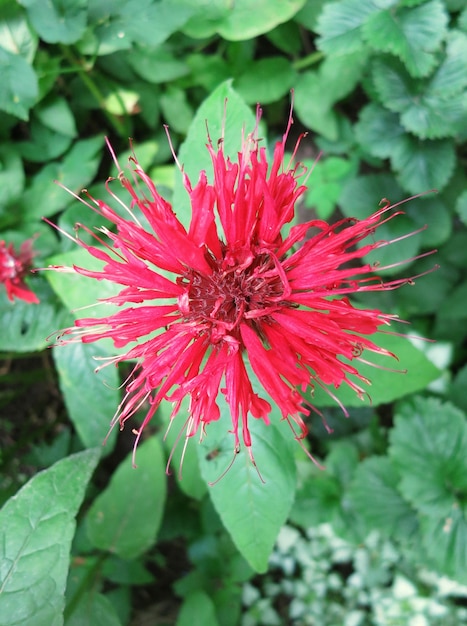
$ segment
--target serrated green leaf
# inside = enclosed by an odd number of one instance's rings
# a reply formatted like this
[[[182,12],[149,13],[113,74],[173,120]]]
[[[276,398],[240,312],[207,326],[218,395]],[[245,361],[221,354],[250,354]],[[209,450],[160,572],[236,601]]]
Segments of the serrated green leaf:
[[[467,511],[465,506],[460,506],[456,503],[443,516],[423,517],[421,523],[422,542],[430,561],[430,565],[455,580],[463,584],[467,584]]]
[[[132,464],[132,452],[125,458],[114,473],[107,488],[96,498],[86,516],[87,532],[90,541],[97,548],[111,552],[125,559],[132,559],[140,555],[154,544],[162,519],[166,495],[165,463],[161,446],[156,437],[151,437],[139,446],[136,452],[136,468]]]
[[[376,364],[378,368],[362,363],[354,363],[361,374],[371,381],[371,385],[364,389],[369,393],[363,399],[359,398],[354,391],[345,385],[336,390],[332,388],[332,393],[347,407],[376,406],[391,402],[406,395],[422,390],[432,381],[439,377],[440,371],[428,360],[426,356],[407,339],[392,335],[378,335],[371,338],[375,343],[396,355],[398,361],[374,353],[363,357]],[[319,407],[336,406],[336,401],[316,385],[314,392],[310,397],[310,402]],[[383,368],[395,368],[396,372]]]
[[[377,3],[372,0],[341,0],[327,3],[318,19],[316,30],[319,35],[317,42],[318,48],[327,54],[346,54],[362,49],[364,45],[361,28],[371,15],[396,4],[398,0],[382,0]]]
[[[117,433],[115,428],[110,437],[106,439],[109,432],[111,420],[119,404],[121,396],[119,389],[120,382],[117,369],[113,366],[107,367],[97,375],[95,370],[99,363],[99,358],[105,358],[109,354],[98,344],[72,343],[66,346],[58,346],[53,348],[53,356],[59,379],[59,384],[69,416],[81,440],[85,447],[103,446],[105,440],[106,445],[104,451],[107,455],[112,451]]]
[[[61,163],[50,163],[44,166],[32,179],[32,183],[24,193],[21,199],[21,206],[24,212],[24,219],[31,220],[49,216],[64,208],[75,200],[71,194],[67,194],[60,186],[53,182],[57,181],[77,194],[91,182],[99,166],[104,139],[101,135],[83,140],[77,141],[63,159]]]
[[[229,407],[222,396],[218,400],[221,410],[220,421],[210,423],[206,429],[206,436],[197,448],[201,472],[206,482],[215,484],[209,488],[209,495],[224,525],[240,552],[256,572],[266,572],[269,557],[281,526],[287,519],[295,495],[295,463],[289,442],[278,428],[286,428],[285,423],[279,424],[280,414],[276,407],[270,419],[279,423],[267,425],[260,420],[250,419],[249,426],[253,442],[252,450],[258,470],[264,479],[263,483],[244,446],[236,456],[233,450],[233,436],[228,431],[231,423]],[[235,459],[232,467],[222,476],[234,455]]]
[[[277,56],[275,57],[269,57],[254,61],[246,67],[245,71],[234,81],[233,87],[248,104],[257,104],[255,103],[268,104],[278,100],[288,92],[295,84],[298,75],[289,61],[284,57]]]
[[[447,184],[453,173],[456,161],[455,145],[450,139],[426,141],[407,135],[400,138],[391,155],[391,163],[398,176],[399,183],[409,192],[415,194],[432,189],[442,190]]]
[[[187,595],[183,602],[176,622],[176,626],[219,626],[217,618],[214,604],[210,597],[203,591],[193,591]]]
[[[357,468],[349,494],[349,498],[353,505],[367,525],[368,530],[378,530],[386,536],[407,540],[416,531],[418,524],[414,511],[402,497],[397,488],[400,478],[390,460],[386,457],[372,457],[363,461]]]
[[[302,8],[306,0],[289,0],[285,2],[281,0],[256,0],[253,11],[250,0],[236,0],[234,4],[229,4],[221,0],[214,1],[210,0],[190,0],[187,4],[196,6],[197,12],[188,22],[183,29],[184,33],[195,38],[202,38],[209,37],[217,33],[225,39],[232,41],[240,41],[256,37],[271,30],[277,25],[288,21]]]
[[[3,87],[0,91],[0,109],[27,122],[29,115],[29,110],[35,103],[38,97],[38,83],[36,73],[26,60],[21,56],[12,53],[0,47],[0,83]]]
[[[4,3],[2,7],[2,18],[0,22],[0,43],[2,48],[13,54],[23,56],[28,63],[32,63],[37,49],[38,41],[38,37],[31,29],[27,21],[25,13],[17,4],[9,3]]]
[[[442,403],[439,399],[416,397],[410,402],[404,403],[396,412],[395,425],[390,435],[390,455],[401,475],[400,490],[403,496],[418,510],[438,520],[448,515],[455,503],[467,496],[467,427],[465,415],[451,403]]]
[[[375,87],[381,103],[391,111],[400,113],[406,110],[411,104],[417,92],[418,82],[411,78],[400,63],[396,61],[384,61],[377,58],[372,65],[372,76]]]
[[[377,103],[370,103],[360,111],[359,120],[355,126],[355,131],[356,137],[361,147],[372,156],[383,158],[388,158],[393,150],[399,136],[403,135],[404,131],[400,124],[398,116],[394,113],[385,109]]]
[[[453,30],[448,34],[444,59],[430,80],[429,87],[430,93],[438,95],[446,99],[465,90],[467,86],[467,69],[465,61],[467,53],[467,37],[464,33]]]
[[[100,456],[98,450],[92,449],[70,456],[36,475],[12,498],[5,504],[0,513],[0,626],[9,626],[13,625],[60,626],[63,622],[64,594],[70,558],[70,549],[75,527],[75,517],[81,504],[88,482]]]
[[[87,0],[68,0],[64,3],[63,0],[50,0],[45,3],[40,0],[21,0],[20,4],[25,7],[30,21],[41,38],[48,43],[56,43],[71,44],[76,42],[83,34],[86,28],[87,12]]]
[[[198,181],[199,175],[202,170],[206,171],[208,180],[213,181],[213,171],[211,158],[208,151],[205,147],[207,141],[206,126],[207,122],[211,138],[214,144],[220,136],[224,137],[223,146],[225,154],[233,159],[237,159],[237,154],[241,149],[242,131],[251,132],[255,125],[255,115],[231,86],[231,81],[227,81],[219,86],[202,104],[198,109],[186,138],[180,149],[178,158],[193,185]],[[173,200],[173,205],[176,211],[178,219],[187,227],[191,218],[191,208],[189,198],[183,183],[181,174],[177,168]],[[227,100],[227,106],[225,126],[223,130],[224,109]]]
[[[422,246],[428,248],[441,245],[449,239],[452,233],[453,226],[452,215],[447,205],[439,195],[431,196],[432,195],[411,200],[404,208],[407,214],[419,228],[425,228],[421,234]]]
[[[363,37],[372,48],[378,51],[391,53],[400,58],[412,76],[420,77],[428,75],[436,64],[436,58],[434,54],[439,48],[445,36],[448,19],[448,15],[442,3],[438,0],[432,0],[414,8],[397,8],[372,14],[362,28]]]

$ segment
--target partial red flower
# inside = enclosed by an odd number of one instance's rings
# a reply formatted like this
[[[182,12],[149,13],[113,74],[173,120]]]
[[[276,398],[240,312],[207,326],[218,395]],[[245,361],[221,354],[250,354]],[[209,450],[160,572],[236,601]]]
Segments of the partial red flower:
[[[10,301],[14,301],[15,297],[23,300],[29,303],[39,303],[37,296],[29,289],[24,280],[25,277],[29,272],[32,266],[32,261],[34,254],[32,248],[33,239],[29,239],[21,244],[19,252],[15,251],[13,244],[6,244],[4,240],[0,240],[0,281],[5,287],[7,295]]]
[[[216,148],[208,142],[215,177],[211,183],[203,170],[194,188],[185,174],[184,184],[191,201],[192,219],[187,230],[177,218],[176,211],[161,195],[133,156],[133,183],[125,176],[109,144],[111,153],[120,173],[118,178],[130,197],[123,217],[103,201],[90,197],[80,200],[116,227],[115,232],[105,227],[98,229],[104,237],[82,226],[97,242],[91,246],[77,236],[76,242],[104,264],[101,272],[80,267],[54,269],[76,272],[97,280],[105,279],[122,287],[118,295],[104,299],[123,308],[110,316],[83,318],[61,333],[60,342],[112,339],[117,349],[129,345],[124,355],[113,357],[113,363],[134,359],[137,363],[112,423],[122,425],[143,406],[150,406],[136,434],[136,444],[163,399],[172,401],[174,419],[184,398],[189,396],[189,412],[184,427],[187,439],[204,430],[206,425],[220,418],[219,398],[222,394],[229,407],[234,450],[240,449],[240,435],[253,460],[249,423],[251,417],[268,422],[273,401],[300,441],[308,432],[302,416],[310,412],[310,388],[319,387],[331,392],[345,383],[361,395],[365,393],[360,383],[369,382],[357,371],[362,352],[388,353],[369,338],[397,318],[380,310],[355,308],[348,299],[349,294],[396,289],[414,278],[384,281],[371,264],[356,265],[367,253],[393,243],[373,238],[377,227],[402,213],[385,201],[384,206],[364,220],[344,219],[332,225],[316,219],[291,227],[287,236],[280,231],[294,218],[296,203],[306,188],[298,183],[303,168],[284,164],[285,146],[292,122],[291,115],[283,139],[276,144],[270,165],[264,147],[260,147],[256,130],[244,140],[236,163],[225,156],[221,140]],[[254,390],[250,374],[251,369],[263,389],[258,393]]]

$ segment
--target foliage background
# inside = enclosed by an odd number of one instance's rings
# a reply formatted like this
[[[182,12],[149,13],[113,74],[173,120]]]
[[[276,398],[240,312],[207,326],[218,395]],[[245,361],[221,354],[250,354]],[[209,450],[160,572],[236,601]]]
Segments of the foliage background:
[[[104,295],[106,285],[89,285],[80,278],[42,272],[29,279],[42,304],[10,303],[0,291],[1,409],[0,558],[0,624],[70,625],[193,624],[228,626],[238,624],[411,624],[467,624],[467,427],[466,423],[467,239],[466,131],[467,127],[467,9],[463,0],[234,0],[116,0],[111,3],[98,0],[0,0],[0,238],[17,243],[37,234],[35,266],[77,261],[81,254],[68,239],[58,237],[40,218],[48,217],[70,232],[77,221],[97,226],[96,218],[52,181],[104,197],[103,182],[113,171],[103,140],[108,135],[118,154],[128,154],[128,137],[133,137],[138,159],[183,215],[187,206],[162,126],[167,123],[181,160],[194,176],[205,164],[206,118],[213,138],[218,136],[224,97],[229,99],[226,145],[235,154],[243,125],[251,127],[256,102],[265,108],[263,133],[271,146],[284,130],[292,87],[295,92],[295,132],[309,131],[302,160],[311,166],[319,150],[324,154],[313,170],[301,215],[366,217],[385,196],[393,202],[433,189],[438,191],[404,204],[405,218],[390,222],[384,236],[392,238],[427,224],[429,229],[388,249],[385,265],[436,247],[440,269],[401,291],[365,295],[364,303],[393,312],[411,321],[411,333],[435,339],[436,344],[404,341],[392,345],[408,375],[372,370],[372,405],[342,394],[352,416],[348,421],[324,398],[317,398],[335,431],[330,437],[318,421],[311,424],[310,447],[327,468],[322,472],[309,463],[278,424],[268,429],[254,425],[265,488],[242,459],[218,485],[208,489],[205,482],[220,474],[232,451],[223,426],[213,425],[203,445],[189,448],[182,481],[163,472],[174,438],[162,441],[169,410],[162,406],[151,433],[138,450],[138,470],[130,465],[131,433],[114,435],[101,447],[120,395],[118,371],[95,375],[93,357],[107,355],[109,348],[83,345],[46,349],[48,335],[72,322],[72,311]],[[403,270],[415,276],[433,264],[422,258]]]

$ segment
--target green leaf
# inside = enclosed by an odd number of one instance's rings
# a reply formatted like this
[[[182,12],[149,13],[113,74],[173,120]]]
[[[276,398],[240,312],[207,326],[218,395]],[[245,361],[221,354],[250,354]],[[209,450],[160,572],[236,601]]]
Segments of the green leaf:
[[[315,165],[310,164],[313,170],[305,197],[307,206],[313,207],[316,211],[319,218],[325,220],[329,219],[335,210],[339,198],[341,194],[344,182],[356,174],[358,168],[358,164],[357,160],[351,161],[338,157],[329,157],[318,161]]]
[[[447,99],[454,95],[461,93],[467,86],[467,69],[465,61],[467,53],[467,37],[464,33],[453,30],[448,33],[444,59],[430,80],[429,86],[430,92]]]
[[[465,305],[467,297],[467,281],[464,281],[449,293],[449,298],[442,303],[438,311],[440,316],[445,319],[451,320],[460,319],[467,319],[467,310]]]
[[[355,126],[355,131],[356,137],[361,147],[372,156],[385,159],[389,157],[397,144],[398,138],[404,134],[404,130],[400,124],[398,115],[385,109],[377,103],[370,103],[360,110],[359,120]]]
[[[17,199],[21,195],[25,182],[25,175],[21,159],[15,149],[14,145],[9,143],[3,143],[0,147],[0,216],[4,208],[8,207],[9,204]]]
[[[288,21],[302,8],[306,0],[289,0],[285,2],[281,0],[256,0],[253,11],[250,0],[237,0],[232,4],[219,0],[215,2],[206,0],[202,2],[198,0],[190,0],[189,4],[196,6],[197,12],[188,22],[182,30],[191,37],[200,38],[209,37],[217,33],[225,39],[232,41],[240,41],[254,38],[271,30],[277,25]]]
[[[456,202],[456,212],[463,223],[467,226],[467,190],[466,190],[460,194]]]
[[[89,184],[94,177],[100,163],[101,151],[104,141],[102,136],[98,136],[76,142],[60,163],[50,163],[46,165],[33,177],[32,182],[21,198],[21,205],[24,212],[24,218],[28,220],[38,219],[52,215],[74,201],[74,197],[53,182],[57,181],[72,191],[78,193]]]
[[[316,31],[320,35],[317,41],[318,48],[327,54],[346,54],[362,49],[364,45],[362,37],[362,26],[369,19],[371,15],[396,4],[398,0],[382,0],[377,3],[372,0],[341,0],[336,2],[330,2],[326,4],[318,20]]]
[[[83,594],[79,602],[65,623],[66,626],[89,626],[93,624],[101,626],[122,626],[117,614],[112,604],[108,598],[102,594],[94,591],[90,591]]]
[[[203,591],[193,591],[187,595],[183,602],[181,609],[176,622],[176,626],[218,626],[218,622],[214,604],[210,597]]]
[[[255,126],[255,116],[236,92],[231,88],[231,81],[227,81],[219,86],[201,105],[198,109],[186,138],[180,149],[178,158],[194,187],[202,170],[207,172],[208,180],[213,181],[213,171],[211,158],[205,146],[207,142],[206,121],[214,146],[220,136],[224,137],[223,147],[225,154],[235,160],[242,145],[242,131],[247,133],[252,132]],[[187,227],[191,218],[191,211],[190,200],[183,184],[181,173],[177,169],[173,199],[173,205],[181,222]],[[226,102],[227,100],[227,110],[224,130],[223,124]]]
[[[40,163],[53,160],[65,153],[70,147],[73,139],[69,136],[59,134],[43,125],[37,119],[33,118],[30,123],[29,128],[30,138],[28,141],[18,142],[18,148],[24,160]]]
[[[160,104],[163,116],[170,128],[178,133],[185,134],[187,133],[194,114],[191,106],[189,102],[185,91],[175,87],[170,87],[165,93],[160,96]]]
[[[415,508],[437,520],[448,515],[453,507],[460,500],[464,502],[467,496],[467,427],[465,415],[451,403],[442,403],[439,399],[416,397],[410,402],[405,403],[398,409],[395,420],[395,425],[390,435],[390,455],[401,476],[399,488],[405,498],[413,504]]]
[[[452,140],[440,140],[426,141],[407,135],[401,137],[391,156],[391,164],[398,174],[398,182],[409,192],[415,194],[433,189],[440,191],[446,186],[453,173],[456,161],[455,145]]]
[[[432,381],[439,377],[440,371],[428,360],[426,356],[406,338],[392,335],[377,335],[371,338],[376,344],[388,350],[397,356],[397,361],[388,357],[372,353],[362,356],[383,369],[379,369],[367,364],[354,362],[360,373],[371,381],[371,386],[367,387],[368,394],[362,400],[347,385],[343,385],[337,390],[332,389],[332,393],[347,407],[376,406],[391,402],[397,399],[423,389]],[[336,405],[335,400],[317,386],[309,402],[319,407]],[[383,368],[393,368],[403,371],[395,372]]]
[[[85,54],[93,54],[106,55],[117,51],[131,48],[133,41],[155,47],[167,40],[172,33],[180,29],[195,10],[195,6],[190,6],[188,2],[183,0],[163,0],[155,2],[151,0],[120,0],[110,3],[104,3],[100,0],[89,0],[88,18],[92,28],[93,37],[87,42],[80,42],[80,49]]]
[[[436,63],[436,58],[434,54],[439,48],[445,36],[448,20],[448,14],[440,0],[432,0],[419,6],[411,8],[397,8],[372,14],[363,26],[362,33],[365,40],[372,48],[378,51],[391,53],[400,58],[412,76],[419,77],[429,75]]]
[[[414,199],[404,207],[407,214],[418,227],[426,229],[421,233],[422,247],[428,248],[440,245],[448,241],[452,233],[453,225],[452,215],[447,205],[439,195],[431,196],[432,195]]]
[[[62,135],[73,137],[77,136],[77,131],[74,118],[71,110],[66,100],[63,98],[55,96],[42,103],[35,109],[35,113],[40,122],[46,127]]]
[[[148,82],[156,84],[173,81],[187,74],[189,70],[184,60],[177,59],[170,50],[162,47],[154,48],[145,46],[143,47],[135,47],[128,53],[127,58],[130,65],[136,73]]]
[[[18,625],[57,626],[63,623],[64,595],[70,557],[70,549],[75,527],[75,517],[83,499],[86,487],[99,458],[99,450],[86,451],[67,457],[34,477],[12,498],[5,504],[0,513],[0,626]]]
[[[118,388],[120,383],[117,369],[112,365],[97,374],[95,370],[99,364],[99,360],[109,355],[99,344],[72,343],[65,346],[57,346],[53,348],[53,355],[59,378],[59,383],[68,413],[82,442],[85,447],[102,446],[106,441],[105,453],[110,453],[113,448],[117,429],[113,430],[112,435],[106,440],[110,427],[111,420],[119,404],[121,395]]]
[[[277,426],[272,423],[268,425],[261,421],[250,418],[249,427],[253,441],[252,450],[258,471],[254,466],[244,445],[236,456],[233,450],[233,436],[228,431],[231,424],[229,407],[223,398],[218,397],[222,415],[219,421],[210,423],[206,429],[206,436],[197,448],[201,472],[207,483],[217,482],[208,491],[216,510],[238,549],[254,570],[261,573],[266,571],[269,557],[281,526],[286,520],[293,502],[295,491],[295,464],[292,449],[286,437],[290,434],[290,443],[294,442],[292,434],[279,432],[279,428],[287,428],[285,423],[280,424],[279,411],[275,407],[270,422],[278,422]],[[234,456],[235,460],[232,467],[222,476]],[[259,471],[264,480],[264,484],[258,475]]]
[[[38,83],[36,74],[33,69],[23,57],[12,53],[0,47],[0,83],[2,87],[0,91],[0,110],[4,111],[27,122],[29,115],[29,110],[35,103],[38,97]]]
[[[241,97],[249,104],[257,104],[255,103],[268,104],[277,100],[284,96],[295,85],[298,75],[289,61],[284,57],[276,56],[274,57],[269,57],[254,61],[246,67],[245,72],[240,75],[234,82],[234,87]]]
[[[332,141],[336,140],[339,134],[339,120],[336,112],[332,110],[334,104],[345,97],[354,90],[363,73],[367,58],[365,53],[357,52],[335,57],[331,56],[324,60],[317,71],[311,72],[304,72],[297,81],[295,92],[295,110],[300,119],[304,124]]]
[[[368,530],[378,530],[386,536],[407,540],[413,535],[417,528],[417,521],[414,512],[406,501],[402,497],[397,488],[400,478],[390,460],[386,457],[371,457],[358,465],[349,494],[353,507],[357,510],[367,525]]]
[[[139,446],[136,452],[136,467],[133,467],[131,453],[123,460],[113,475],[108,486],[94,501],[86,517],[88,538],[95,547],[112,552],[125,559],[132,559],[142,554],[154,544],[162,519],[166,495],[166,486],[165,465],[161,446],[157,438],[151,437]]]
[[[457,581],[463,584],[467,584],[467,511],[465,506],[460,506],[456,503],[442,516],[424,517],[421,521],[422,541],[430,561],[431,566]]]
[[[80,39],[86,29],[87,13],[87,0],[49,0],[45,3],[41,0],[20,0],[20,4],[25,7],[30,21],[41,38],[48,43],[57,43],[70,44],[74,43]]]
[[[4,3],[2,7],[2,18],[0,22],[0,37],[1,47],[13,54],[23,56],[28,63],[32,63],[37,49],[38,41],[38,37],[31,29],[26,19],[25,13],[17,4],[9,3]]]

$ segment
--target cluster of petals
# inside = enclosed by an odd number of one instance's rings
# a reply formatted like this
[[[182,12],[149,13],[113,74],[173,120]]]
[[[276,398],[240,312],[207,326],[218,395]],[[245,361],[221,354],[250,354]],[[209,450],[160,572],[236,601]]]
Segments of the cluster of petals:
[[[32,265],[33,253],[32,245],[34,240],[30,239],[25,241],[21,244],[19,252],[15,250],[12,243],[7,244],[4,240],[0,240],[0,283],[4,285],[9,300],[13,302],[15,297],[29,303],[39,303],[39,299],[28,287],[25,282],[25,277],[29,272]]]
[[[285,163],[285,148],[292,121],[291,115],[284,136],[275,146],[270,163],[255,131],[244,138],[237,160],[230,160],[224,153],[222,139],[215,148],[209,139],[207,146],[214,170],[211,182],[203,170],[194,186],[181,170],[192,213],[188,228],[178,219],[176,208],[164,199],[133,156],[130,178],[123,172],[109,144],[109,148],[120,173],[118,179],[128,193],[127,204],[118,198],[108,181],[107,190],[122,207],[117,210],[89,195],[78,199],[111,223],[94,231],[78,224],[76,241],[103,264],[101,271],[83,267],[55,268],[118,284],[119,294],[103,300],[121,307],[115,314],[78,319],[73,327],[61,332],[60,341],[94,342],[109,337],[121,353],[110,362],[135,361],[135,366],[125,385],[124,397],[112,421],[121,426],[142,407],[147,413],[136,433],[136,442],[164,399],[173,402],[173,420],[187,397],[189,401],[180,425],[186,439],[204,434],[206,425],[221,418],[220,403],[228,407],[230,422],[226,427],[233,435],[233,448],[238,452],[242,441],[252,456],[249,420],[258,418],[268,424],[273,402],[300,441],[308,432],[302,417],[312,410],[312,390],[318,386],[330,392],[346,384],[363,396],[366,379],[357,371],[362,352],[388,353],[370,338],[396,318],[379,310],[357,308],[349,301],[350,294],[398,288],[413,279],[382,280],[375,266],[361,261],[369,252],[392,243],[375,237],[377,227],[401,213],[387,202],[365,220],[343,219],[333,224],[317,219],[293,225],[297,203],[307,187],[299,183],[304,171],[299,164]],[[95,244],[87,243],[79,235],[80,227],[95,238]]]

